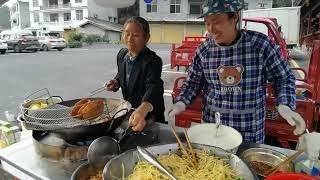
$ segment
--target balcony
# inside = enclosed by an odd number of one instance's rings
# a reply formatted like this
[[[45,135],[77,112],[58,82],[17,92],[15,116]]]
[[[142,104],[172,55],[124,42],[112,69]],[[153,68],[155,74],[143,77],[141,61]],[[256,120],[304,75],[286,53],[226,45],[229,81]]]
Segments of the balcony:
[[[67,26],[71,26],[72,25],[72,21],[65,21],[64,20],[63,25]]]
[[[43,24],[50,25],[55,25],[53,26],[62,25],[59,21],[47,21],[49,20],[45,21],[44,20]]]
[[[61,11],[70,10],[71,6],[70,3],[66,3],[68,4],[55,4],[45,5],[40,7],[40,10],[45,11]]]
[[[72,26],[73,25],[72,21],[51,21],[47,20],[42,23],[40,24],[45,25],[60,26]]]

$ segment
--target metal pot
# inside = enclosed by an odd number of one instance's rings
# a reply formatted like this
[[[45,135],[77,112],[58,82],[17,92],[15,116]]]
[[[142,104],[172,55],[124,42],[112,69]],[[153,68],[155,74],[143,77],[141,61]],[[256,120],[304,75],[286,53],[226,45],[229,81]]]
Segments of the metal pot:
[[[131,108],[131,104],[127,101],[120,99],[113,98],[109,98],[106,102],[111,103],[110,107],[115,107],[115,113],[111,120],[95,124],[91,124],[82,126],[76,126],[76,127],[60,129],[49,131],[47,132],[52,132],[59,135],[60,137],[69,142],[80,141],[78,140],[85,141],[93,140],[95,139],[102,136],[107,135],[112,135],[113,131],[127,118],[128,112]],[[76,100],[71,100],[59,102],[58,104],[70,107],[80,100],[81,99],[74,99]],[[24,122],[23,116],[19,116],[18,121]],[[101,99],[99,98],[90,98],[93,99]]]
[[[262,171],[263,169],[270,168],[277,165],[283,161],[287,158],[287,156],[277,151],[271,149],[265,148],[252,148],[245,150],[240,156],[241,159],[247,163],[252,170],[260,176],[265,177],[264,173]],[[279,169],[279,172],[294,172],[293,163],[291,162],[284,165]]]
[[[72,173],[71,180],[87,180],[91,177],[89,176],[95,176],[99,174],[97,173],[101,173],[101,178],[102,176],[102,172],[105,165],[109,159],[102,159],[102,160],[98,162],[95,164],[89,164],[89,162],[86,162],[82,164]]]
[[[103,178],[106,180],[121,180],[127,177],[132,173],[135,166],[137,162],[141,161],[142,157],[141,157],[136,149],[134,149],[125,152],[111,159],[105,166],[103,172]],[[247,180],[254,180],[258,179],[256,175],[254,175],[248,167],[239,157],[220,148],[216,147],[197,144],[192,144],[194,149],[202,149],[207,150],[211,154],[225,160],[238,174],[240,176]],[[179,153],[179,146],[176,142],[172,144],[168,144],[151,146],[146,148],[147,151],[151,152],[156,155],[160,155],[172,153]]]

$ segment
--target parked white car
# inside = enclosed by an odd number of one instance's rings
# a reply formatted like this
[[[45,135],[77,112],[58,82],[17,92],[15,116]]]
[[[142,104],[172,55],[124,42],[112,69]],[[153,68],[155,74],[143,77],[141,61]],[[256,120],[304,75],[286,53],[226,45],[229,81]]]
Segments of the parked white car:
[[[3,54],[8,50],[8,46],[6,42],[5,41],[0,39],[0,53]]]
[[[51,50],[52,49],[57,49],[58,51],[62,51],[67,46],[66,41],[62,38],[57,37],[53,36],[40,36],[39,35],[38,40],[40,44],[40,50],[47,51]]]

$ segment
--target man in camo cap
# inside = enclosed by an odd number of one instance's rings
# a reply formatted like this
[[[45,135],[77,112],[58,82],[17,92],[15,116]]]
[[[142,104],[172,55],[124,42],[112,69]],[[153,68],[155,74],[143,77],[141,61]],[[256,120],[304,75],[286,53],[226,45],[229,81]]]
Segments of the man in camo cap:
[[[280,114],[290,125],[295,126],[294,134],[299,135],[305,131],[305,123],[301,116],[294,111],[296,107],[295,82],[295,78],[290,68],[275,45],[269,37],[261,33],[248,30],[237,30],[237,24],[240,19],[239,12],[243,7],[243,0],[205,0],[203,7],[203,13],[200,17],[204,18],[205,25],[210,37],[197,48],[192,64],[189,69],[187,80],[182,87],[180,95],[176,98],[175,103],[169,113],[169,117],[172,118],[186,109],[186,106],[190,105],[195,98],[198,92],[202,89],[204,94],[202,112],[202,118],[204,122],[212,123],[215,122],[215,113],[219,111],[221,118],[221,123],[236,129],[241,133],[245,141],[249,141],[259,143],[264,143],[265,134],[266,94],[266,82],[269,81],[273,83],[273,87],[276,93],[276,97],[277,108]],[[312,142],[307,139],[306,142]]]

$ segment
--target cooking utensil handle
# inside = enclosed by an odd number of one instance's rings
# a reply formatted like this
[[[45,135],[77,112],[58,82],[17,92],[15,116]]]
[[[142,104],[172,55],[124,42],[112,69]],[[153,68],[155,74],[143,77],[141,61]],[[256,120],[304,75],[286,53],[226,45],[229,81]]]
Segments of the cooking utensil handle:
[[[118,143],[120,143],[125,137],[134,132],[131,127],[132,126],[128,126],[127,129],[126,128],[122,136],[119,138]]]
[[[218,134],[218,128],[220,127],[221,121],[221,114],[219,112],[215,112],[215,116],[216,126],[217,127],[216,132],[216,137]]]
[[[126,108],[122,108],[124,109],[121,109],[114,114],[111,119],[112,122],[111,123],[107,131],[107,135],[110,131],[110,129],[111,129],[114,122],[115,118],[118,113],[123,111],[126,110],[127,112],[126,113],[130,112],[128,111],[130,110]]]
[[[169,176],[171,179],[176,180],[177,180],[174,176],[161,165],[157,159],[146,150],[143,148],[139,146],[137,146],[137,149],[140,154],[149,162],[155,166],[160,170]]]

